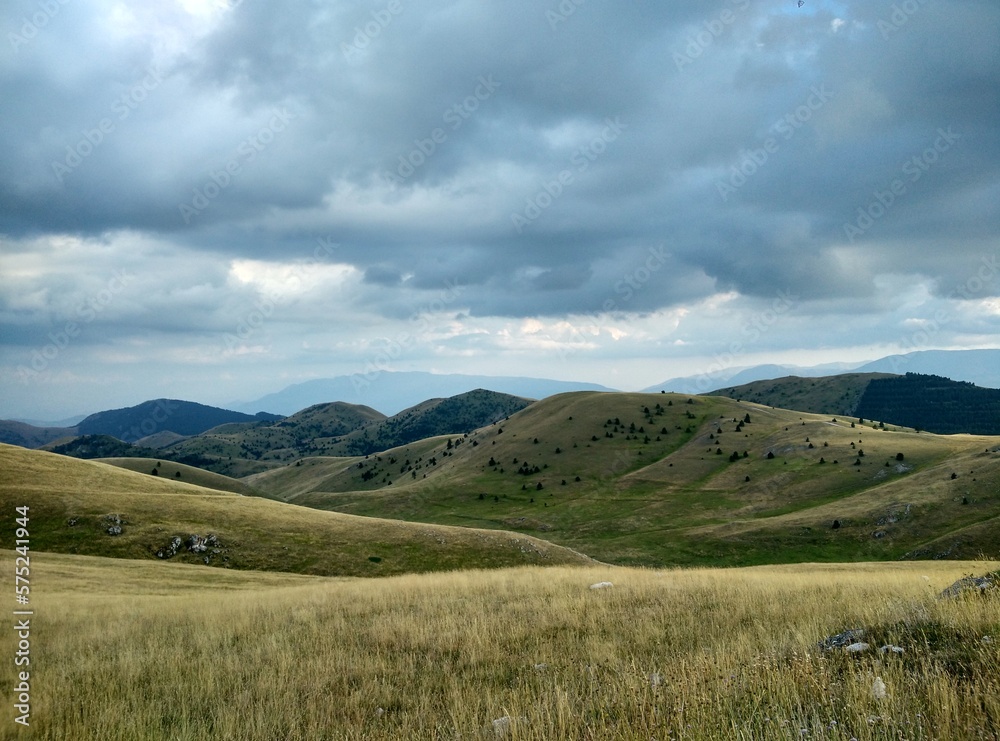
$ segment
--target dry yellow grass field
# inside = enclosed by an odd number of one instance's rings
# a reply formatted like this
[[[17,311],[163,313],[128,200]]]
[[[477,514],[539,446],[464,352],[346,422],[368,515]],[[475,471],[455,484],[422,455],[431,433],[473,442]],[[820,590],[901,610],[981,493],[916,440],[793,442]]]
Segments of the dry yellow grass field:
[[[1000,604],[995,596],[937,600],[939,591],[966,573],[996,569],[998,564],[943,562],[755,567],[750,569],[657,571],[599,566],[469,571],[367,580],[224,571],[177,564],[37,553],[33,561],[32,732],[19,736],[9,717],[0,722],[4,737],[48,739],[800,739],[996,739],[1000,729]],[[859,655],[819,651],[818,640],[851,628],[865,628],[873,648]],[[0,682],[13,688],[14,667],[5,660]],[[878,653],[883,642],[900,645],[904,654]],[[3,552],[2,569],[13,574],[13,553]],[[14,639],[8,630],[0,643],[10,657]],[[591,590],[601,580],[614,586]]]

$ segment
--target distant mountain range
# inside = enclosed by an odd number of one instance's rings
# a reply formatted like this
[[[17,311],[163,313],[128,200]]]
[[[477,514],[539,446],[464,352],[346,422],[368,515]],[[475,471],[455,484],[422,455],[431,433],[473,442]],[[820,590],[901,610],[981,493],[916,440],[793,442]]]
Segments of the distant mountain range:
[[[700,375],[673,378],[642,390],[646,392],[662,391],[693,394],[707,393],[726,387],[733,387],[757,381],[793,376],[804,377],[821,377],[847,373],[883,373],[899,375],[910,373],[941,376],[957,381],[963,381],[987,388],[1000,388],[1000,349],[946,351],[930,350],[890,356],[862,364],[827,364],[805,367],[771,364],[740,368],[730,368]]]
[[[252,424],[269,423],[317,405],[336,402],[366,407],[383,417],[392,416],[432,398],[447,399],[479,388],[527,399],[541,399],[571,391],[616,391],[600,384],[534,378],[389,371],[321,379],[296,384],[251,402],[234,402],[230,410],[187,401],[159,399],[123,409],[108,410],[92,414],[71,425],[47,423],[30,424],[24,420],[0,421],[0,442],[35,448],[78,435],[108,435],[127,442],[137,442],[158,450],[223,424],[245,423]],[[916,373],[971,383],[982,388],[1000,388],[1000,350],[972,350],[964,351],[924,351],[882,358],[852,369],[846,364],[828,364],[806,367],[767,365],[721,371],[714,374],[674,378],[643,390],[647,392],[670,391],[694,395],[735,388],[759,381],[796,376],[800,378]],[[837,399],[825,399],[824,408],[837,401],[835,408],[846,409],[860,400],[860,386],[852,391],[844,387],[836,391]],[[815,409],[802,400],[792,403],[790,398],[775,398],[773,405],[806,410]],[[825,387],[826,396],[850,381],[843,378]],[[807,399],[816,396],[811,388],[793,392]],[[761,388],[741,392],[748,398],[761,392]]]
[[[43,446],[60,439],[83,435],[108,435],[122,441],[131,443],[153,435],[168,432],[181,436],[199,434],[225,423],[272,421],[279,420],[281,416],[264,413],[252,415],[187,401],[168,399],[158,399],[144,402],[136,406],[99,412],[88,416],[72,427],[39,427],[16,421],[0,421],[0,442],[34,448]]]
[[[239,411],[253,413],[263,410],[276,414],[290,415],[315,404],[336,401],[368,406],[390,416],[431,398],[446,398],[477,389],[484,389],[531,399],[541,399],[560,393],[572,391],[616,391],[600,384],[524,377],[465,375],[459,374],[435,374],[423,372],[391,372],[386,371],[313,380],[293,385],[250,402],[234,402],[226,406]]]

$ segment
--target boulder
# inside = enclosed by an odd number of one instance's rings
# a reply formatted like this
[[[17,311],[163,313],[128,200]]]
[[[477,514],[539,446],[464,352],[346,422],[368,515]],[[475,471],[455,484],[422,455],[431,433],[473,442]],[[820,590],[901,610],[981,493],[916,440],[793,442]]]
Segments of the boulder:
[[[996,590],[1000,581],[1000,572],[993,572],[988,574],[980,576],[967,576],[955,582],[938,595],[938,599],[948,599],[955,598],[965,593],[974,593],[982,595],[988,592]]]

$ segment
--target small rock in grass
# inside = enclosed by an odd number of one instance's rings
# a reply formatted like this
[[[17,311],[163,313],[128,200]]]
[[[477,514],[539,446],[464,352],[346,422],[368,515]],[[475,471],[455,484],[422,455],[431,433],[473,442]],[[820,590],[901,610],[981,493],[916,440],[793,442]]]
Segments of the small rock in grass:
[[[506,715],[492,721],[492,727],[496,737],[503,737],[510,733],[515,722],[525,723],[527,719],[523,717],[516,719]]]
[[[855,642],[845,647],[845,652],[852,653],[858,653],[863,652],[869,649],[870,645],[864,642]]]
[[[904,648],[894,645],[890,645],[888,644],[883,646],[878,650],[882,653],[889,653],[900,654],[904,653]]]
[[[826,638],[819,642],[819,648],[826,650],[845,647],[860,640],[865,634],[864,630],[859,628],[845,631]]]
[[[884,699],[887,695],[887,691],[885,683],[880,677],[876,677],[872,687],[872,694],[875,699]]]
[[[593,590],[613,587],[613,583],[608,581],[603,581],[591,585],[589,588]]]

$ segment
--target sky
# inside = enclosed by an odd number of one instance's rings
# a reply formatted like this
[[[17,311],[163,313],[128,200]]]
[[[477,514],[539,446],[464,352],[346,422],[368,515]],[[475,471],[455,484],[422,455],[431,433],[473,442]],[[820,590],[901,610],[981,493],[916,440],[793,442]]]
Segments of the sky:
[[[919,349],[1000,348],[1000,6],[993,0],[848,0],[679,2],[574,0],[174,1],[14,0],[5,4],[0,29],[0,417],[56,419],[166,396],[216,404],[252,399],[304,380],[387,370],[549,377],[635,390],[678,376],[764,363],[857,362]]]

